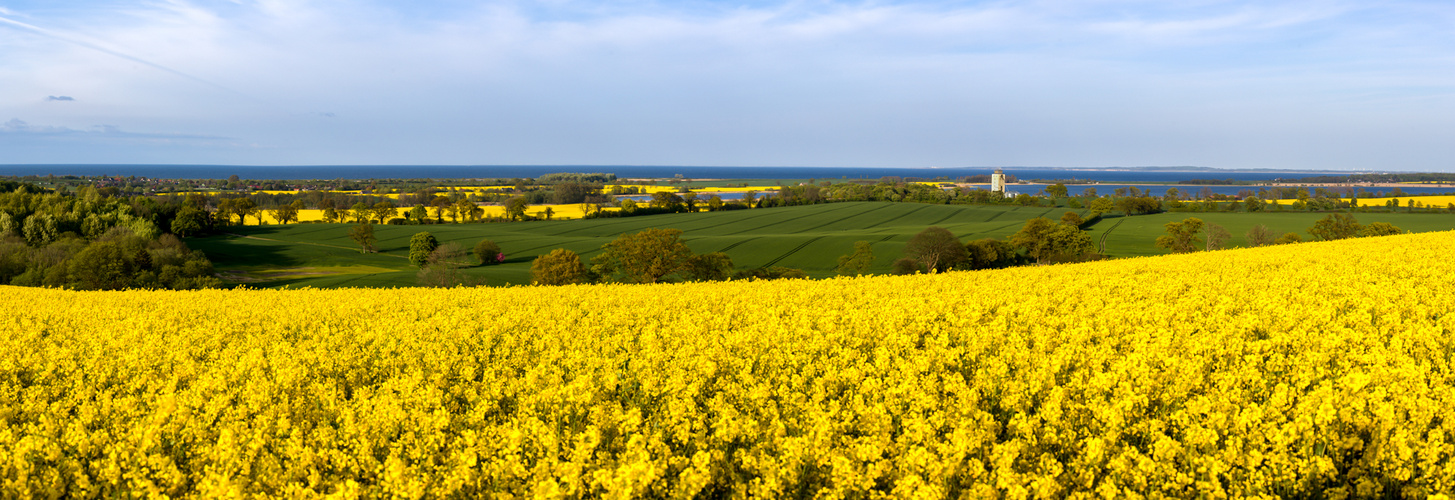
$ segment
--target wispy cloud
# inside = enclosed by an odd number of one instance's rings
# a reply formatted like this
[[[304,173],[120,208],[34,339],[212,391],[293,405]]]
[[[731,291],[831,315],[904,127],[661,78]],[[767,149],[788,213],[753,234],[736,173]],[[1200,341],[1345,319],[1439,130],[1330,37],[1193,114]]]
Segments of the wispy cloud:
[[[52,95],[47,97],[47,101],[75,101],[74,97],[68,96],[56,96]]]
[[[217,136],[193,134],[143,132],[129,132],[113,125],[95,125],[87,129],[77,129],[63,126],[43,125],[33,125],[17,118],[13,118],[0,124],[0,136],[61,137],[92,139],[135,140],[175,140],[198,141],[230,141],[230,138]]]
[[[239,93],[227,87],[169,67],[106,46],[102,43],[88,40],[76,35],[55,31],[4,17],[0,17],[0,26],[6,26],[99,52],[149,67],[205,85],[213,87],[233,93]]]

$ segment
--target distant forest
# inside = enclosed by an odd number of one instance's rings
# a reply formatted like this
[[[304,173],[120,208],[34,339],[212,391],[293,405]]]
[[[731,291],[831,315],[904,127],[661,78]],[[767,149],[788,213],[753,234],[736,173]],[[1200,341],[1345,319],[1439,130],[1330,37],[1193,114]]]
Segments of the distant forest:
[[[1312,184],[1325,183],[1387,183],[1420,182],[1438,183],[1455,182],[1455,173],[1371,173],[1369,174],[1355,174],[1339,176],[1315,176],[1296,179],[1291,182]]]

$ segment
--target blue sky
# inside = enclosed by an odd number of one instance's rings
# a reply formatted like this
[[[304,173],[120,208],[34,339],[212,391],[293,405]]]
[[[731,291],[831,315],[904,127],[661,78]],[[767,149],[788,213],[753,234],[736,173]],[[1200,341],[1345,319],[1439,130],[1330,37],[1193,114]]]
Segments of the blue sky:
[[[1091,0],[1074,2],[579,1],[185,0],[113,1],[0,0],[0,163],[445,164],[560,164],[872,166],[1065,166],[1197,165],[1209,167],[1455,171],[1455,5],[1448,2],[1268,2]]]

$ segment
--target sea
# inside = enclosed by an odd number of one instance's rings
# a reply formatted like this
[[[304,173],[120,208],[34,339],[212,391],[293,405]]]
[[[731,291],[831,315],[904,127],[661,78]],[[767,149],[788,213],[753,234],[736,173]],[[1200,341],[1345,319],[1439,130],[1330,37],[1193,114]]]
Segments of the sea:
[[[1235,170],[1163,167],[1153,169],[1132,168],[970,167],[836,167],[565,165],[314,165],[280,166],[151,164],[0,164],[0,176],[108,176],[183,179],[224,179],[234,175],[242,179],[309,180],[406,178],[411,179],[533,178],[550,172],[615,173],[619,178],[752,179],[876,180],[887,177],[954,180],[962,177],[990,174],[998,169],[1021,180],[1046,179],[1091,181],[1093,185],[1067,184],[1071,194],[1080,194],[1087,187],[1094,187],[1102,195],[1131,183],[1175,183],[1182,180],[1205,179],[1248,181],[1274,181],[1321,175],[1348,175],[1349,171]],[[1244,190],[1258,191],[1256,186],[1208,185],[1214,193],[1236,194]],[[1044,185],[1010,185],[1007,190],[1013,194],[1036,194]],[[1401,190],[1414,194],[1446,193],[1450,188],[1407,187]],[[1197,192],[1204,186],[1188,185],[1178,190]],[[1384,188],[1366,188],[1370,193],[1384,192]],[[1166,188],[1154,188],[1154,195],[1165,193]]]

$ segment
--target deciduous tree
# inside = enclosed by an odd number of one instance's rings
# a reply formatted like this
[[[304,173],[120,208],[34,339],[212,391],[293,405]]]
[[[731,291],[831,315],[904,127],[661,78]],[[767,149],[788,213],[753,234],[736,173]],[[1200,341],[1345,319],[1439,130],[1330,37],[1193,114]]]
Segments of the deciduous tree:
[[[854,243],[854,251],[850,254],[839,256],[835,271],[840,275],[862,275],[867,273],[875,258],[872,248],[872,243],[868,241],[858,241]]]
[[[1375,222],[1362,227],[1358,235],[1362,237],[1383,236],[1404,234],[1403,230],[1387,222]]]
[[[355,243],[361,245],[361,253],[370,253],[375,251],[375,245],[377,241],[374,232],[374,226],[366,222],[354,226],[350,231],[349,236]]]
[[[1163,225],[1168,235],[1160,236],[1154,241],[1157,247],[1169,249],[1173,253],[1185,253],[1195,251],[1203,243],[1198,235],[1203,231],[1204,223],[1201,219],[1189,217],[1180,222],[1170,222]]]
[[[474,253],[481,265],[490,265],[497,264],[502,261],[504,256],[499,245],[488,239],[483,239],[474,246]]]
[[[457,243],[446,243],[439,246],[430,252],[417,275],[417,280],[420,285],[436,287],[446,287],[464,285],[476,285],[483,284],[483,280],[471,279],[462,271],[469,265],[467,252]]]
[[[377,203],[371,207],[372,213],[372,218],[377,219],[380,224],[386,223],[391,219],[398,217],[398,210],[395,204],[388,200],[384,200]]]
[[[505,213],[508,219],[513,221],[524,220],[526,211],[529,205],[528,199],[521,197],[515,197],[505,201]]]
[[[1085,232],[1075,227],[1057,223],[1043,217],[1038,217],[1028,221],[1017,233],[1011,236],[1010,244],[1022,249],[1039,263],[1078,261],[1090,256],[1093,252],[1091,239]]]
[[[566,249],[558,248],[546,255],[537,257],[532,263],[531,268],[532,283],[539,285],[563,285],[585,283],[589,281],[587,268],[583,264],[578,254]]]
[[[1231,239],[1231,234],[1223,227],[1217,224],[1209,222],[1205,224],[1206,241],[1205,246],[1205,250],[1209,251],[1222,249],[1227,242]]]
[[[688,281],[719,281],[726,280],[732,276],[734,268],[731,258],[723,252],[714,252],[705,254],[691,256],[687,259],[682,273]]]
[[[427,262],[431,254],[439,247],[439,243],[435,237],[429,232],[420,232],[413,235],[410,241],[409,259],[411,263],[419,267],[423,267]]]
[[[648,229],[643,231],[622,236],[603,246],[604,252],[593,262],[599,264],[603,271],[618,271],[624,275],[625,281],[633,283],[653,283],[668,275],[681,270],[692,253],[679,239],[681,231],[676,229]],[[602,272],[602,276],[614,273]]]
[[[1304,240],[1302,238],[1298,233],[1288,232],[1274,240],[1273,244],[1278,245],[1285,244],[1300,243]]]
[[[1277,237],[1268,227],[1262,224],[1258,224],[1249,229],[1245,234],[1245,238],[1250,247],[1258,247],[1273,244]]]
[[[1320,241],[1328,241],[1349,238],[1359,235],[1361,226],[1352,215],[1341,213],[1334,213],[1321,219],[1308,229],[1308,232]]]
[[[1074,212],[1067,211],[1060,219],[1061,224],[1067,225],[1079,228],[1085,221],[1080,215]]]
[[[935,226],[926,229],[917,234],[909,240],[905,247],[905,256],[922,264],[927,270],[938,272],[945,271],[964,263],[968,260],[968,255],[963,243],[946,229]]]

